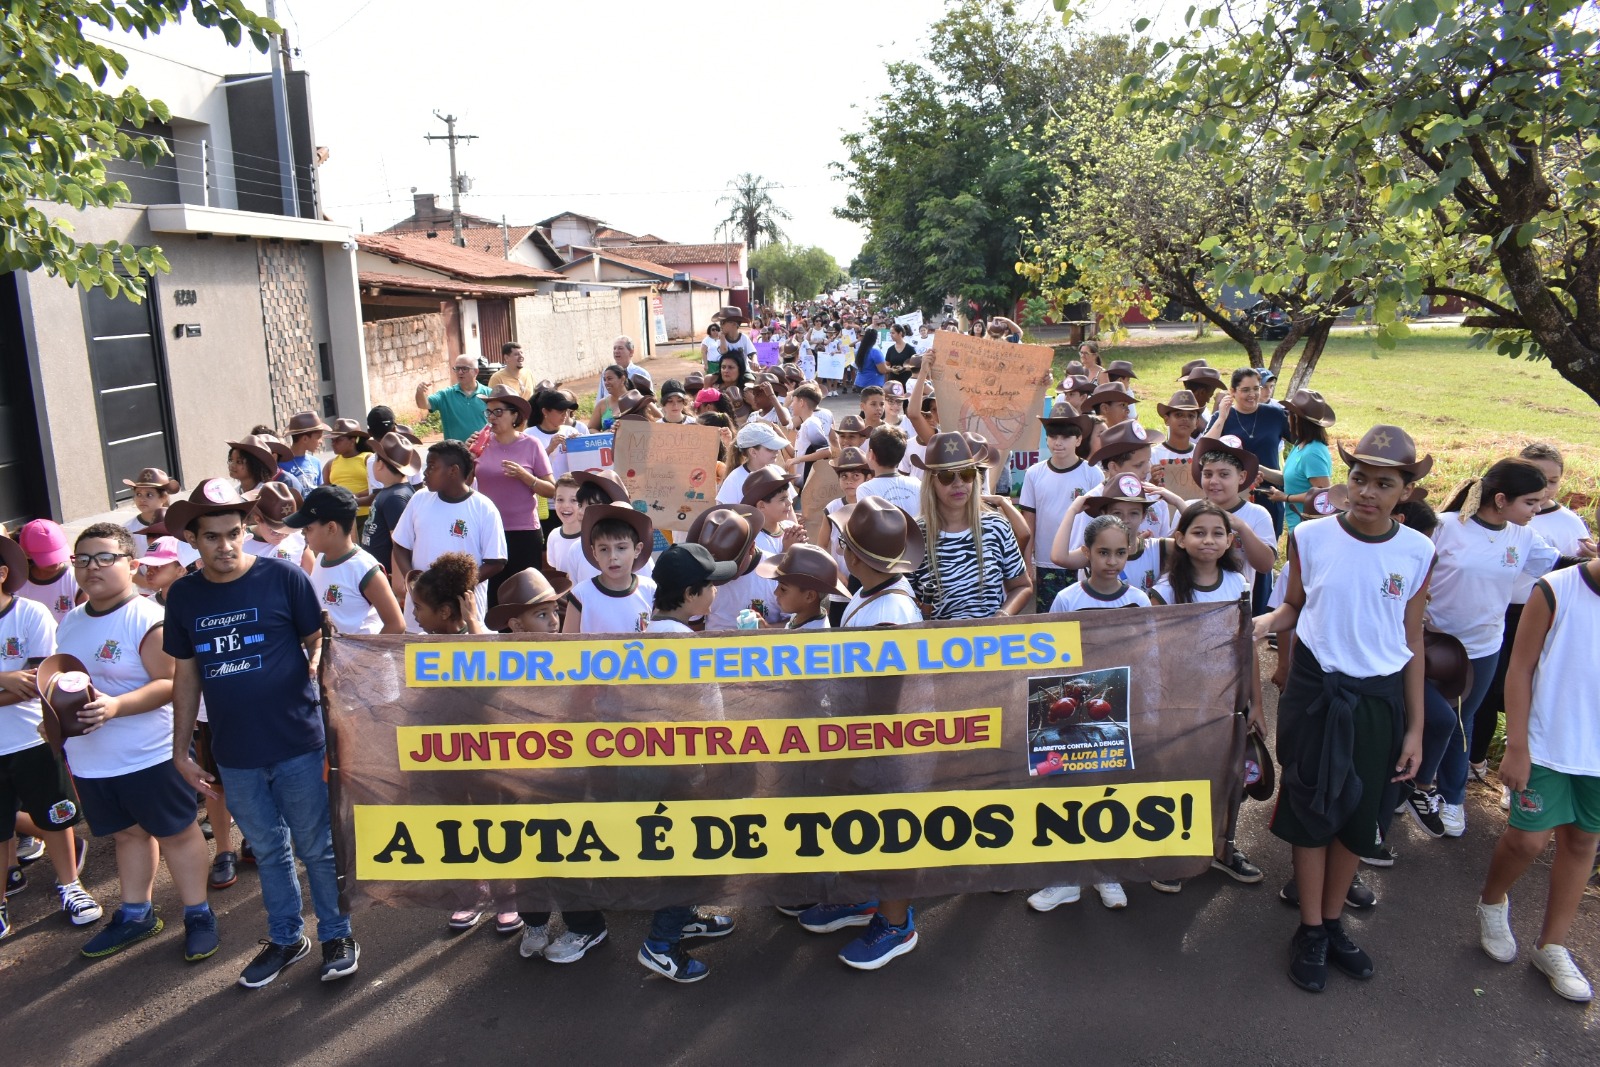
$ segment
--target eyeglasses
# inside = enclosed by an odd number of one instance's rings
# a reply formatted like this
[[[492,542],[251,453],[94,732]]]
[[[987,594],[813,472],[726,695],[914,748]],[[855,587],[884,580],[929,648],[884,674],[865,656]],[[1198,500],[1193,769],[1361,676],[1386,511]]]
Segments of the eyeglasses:
[[[937,477],[939,482],[944,485],[952,485],[958,477],[965,483],[973,483],[976,479],[978,471],[976,467],[964,467],[956,469],[937,471]]]
[[[486,409],[486,415],[491,417],[509,414],[509,409],[501,407],[491,407]]]
[[[113,565],[117,560],[125,558],[133,558],[130,553],[101,552],[92,554],[76,554],[69,557],[74,569],[86,569],[92,564],[98,567],[107,567]]]
[[[475,368],[469,367],[455,367],[454,370],[456,374],[469,373],[476,373]]]

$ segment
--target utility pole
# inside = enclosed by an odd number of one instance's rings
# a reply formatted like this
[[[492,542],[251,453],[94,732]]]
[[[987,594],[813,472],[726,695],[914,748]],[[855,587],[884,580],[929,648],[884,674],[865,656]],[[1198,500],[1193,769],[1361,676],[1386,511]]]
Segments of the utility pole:
[[[282,201],[289,215],[298,217],[300,213],[298,186],[295,176],[292,141],[290,134],[284,71],[285,31],[283,37],[273,39],[270,52],[273,104]],[[266,0],[266,17],[276,21],[276,0]]]
[[[448,142],[451,178],[453,244],[464,247],[464,243],[460,198],[465,177],[457,173],[456,148],[458,142],[477,139],[475,135],[460,135],[455,132],[456,115],[442,115],[436,110],[433,115],[447,126],[447,135],[425,135],[425,140],[432,141],[442,140]]]

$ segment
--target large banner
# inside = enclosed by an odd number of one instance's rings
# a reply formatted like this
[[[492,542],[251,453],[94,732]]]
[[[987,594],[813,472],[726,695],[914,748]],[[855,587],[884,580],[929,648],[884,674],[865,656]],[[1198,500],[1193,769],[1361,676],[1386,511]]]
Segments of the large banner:
[[[628,420],[616,422],[614,432],[613,468],[628,486],[634,507],[649,515],[657,530],[686,531],[697,516],[714,503],[716,490],[715,468],[719,449],[718,429],[692,422],[681,424],[655,423]]]
[[[954,428],[980,434],[1001,451],[1029,448],[1039,435],[1038,417],[1043,411],[1045,396],[1052,379],[1053,348],[1045,346],[1016,344],[939,330],[934,336],[931,376],[938,396],[941,419],[955,417]]]
[[[1249,617],[1241,604],[1203,604],[881,629],[729,632],[712,635],[509,635],[470,640],[405,636],[337,637],[329,645],[324,672],[337,855],[345,903],[465,907],[492,900],[497,908],[650,908],[677,903],[743,903],[912,897],[1060,883],[1190,877],[1204,870],[1225,836],[1240,791]]]

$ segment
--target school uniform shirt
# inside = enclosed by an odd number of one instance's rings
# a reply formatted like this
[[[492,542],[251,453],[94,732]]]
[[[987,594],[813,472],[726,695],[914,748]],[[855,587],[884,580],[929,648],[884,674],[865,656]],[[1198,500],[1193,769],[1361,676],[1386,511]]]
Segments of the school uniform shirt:
[[[829,540],[829,547],[841,575],[848,578],[850,574],[844,559],[842,537],[837,528],[827,517],[848,505],[842,496],[827,503],[824,508],[824,519]]]
[[[123,696],[151,682],[140,655],[141,644],[151,630],[163,625],[163,610],[145,597],[133,596],[104,615],[92,614],[87,603],[71,610],[57,630],[56,651],[77,657],[87,668],[93,689],[104,695]],[[85,778],[110,778],[150,768],[172,759],[173,716],[170,702],[148,712],[110,719],[92,733],[63,739],[65,756],[74,776]]]
[[[741,464],[728,473],[717,493],[715,499],[718,504],[737,504],[742,502],[743,487],[751,472],[745,464]]]
[[[1542,588],[1535,595],[1544,595],[1553,602],[1551,624],[1534,671],[1528,728],[1529,755],[1534,764],[1570,775],[1600,776],[1600,699],[1594,685],[1594,653],[1600,645],[1600,591],[1585,565],[1552,572],[1537,581]]]
[[[415,491],[407,482],[381,488],[373,501],[368,519],[362,528],[362,547],[388,572],[392,567],[393,531]]]
[[[903,576],[873,590],[863,589],[855,593],[846,606],[841,618],[841,627],[864,627],[914,625],[922,622],[923,618],[908,580]]]
[[[300,567],[307,547],[305,542],[303,530],[290,529],[285,535],[282,540],[275,544],[260,538],[259,534],[254,534],[243,543],[244,550],[259,558],[271,558],[287,562]]]
[[[808,630],[829,629],[830,625],[826,614],[809,620],[796,626],[792,617],[784,628],[791,630]]]
[[[1434,561],[1434,545],[1426,536],[1395,522],[1387,534],[1374,538],[1352,531],[1343,515],[1300,524],[1290,537],[1298,559],[1306,600],[1297,623],[1298,638],[1305,643],[1325,671],[1335,671],[1353,678],[1384,677],[1398,673],[1412,657],[1406,641],[1405,620],[1406,605],[1427,580]]]
[[[55,653],[57,628],[56,620],[44,606],[34,601],[14,596],[6,610],[0,614],[0,672],[18,671]],[[0,755],[7,755],[45,744],[37,731],[42,719],[40,700],[36,697],[0,707]]]
[[[1147,594],[1154,589],[1164,570],[1163,550],[1169,543],[1165,539],[1145,537],[1137,554],[1129,556],[1119,572],[1119,578]],[[1082,568],[1078,572],[1078,583],[1086,583],[1090,576],[1089,568]]]
[[[921,481],[896,473],[888,475],[878,475],[868,479],[857,490],[857,501],[870,497],[880,497],[908,512],[914,519],[920,516]]]
[[[1228,511],[1234,523],[1246,525],[1263,543],[1276,551],[1277,541],[1277,534],[1273,524],[1271,514],[1262,506],[1247,499]],[[1235,548],[1247,583],[1253,583],[1257,572],[1244,557],[1242,549]]]
[[[439,556],[449,552],[466,552],[481,564],[487,560],[506,560],[508,556],[506,537],[498,509],[481,493],[473,492],[459,502],[449,504],[432,491],[423,490],[412,497],[392,535],[394,543],[412,552],[412,568],[426,570]],[[487,582],[479,582],[474,590],[480,617],[487,609]],[[409,632],[422,633],[415,619],[412,598],[407,597],[405,620]]]
[[[581,534],[568,535],[557,526],[548,539],[546,549],[546,562],[550,568],[567,574],[573,585],[599,574],[599,570],[587,561],[582,552]]]
[[[756,545],[762,553],[772,555],[780,555],[784,551],[781,536],[776,534],[770,533],[764,529],[757,534]]]
[[[1484,657],[1499,650],[1504,634],[1504,615],[1519,575],[1542,576],[1554,566],[1559,553],[1530,527],[1507,523],[1496,530],[1474,517],[1462,522],[1459,512],[1444,512],[1432,536],[1437,555],[1425,618],[1426,628],[1458,637],[1470,658]]]
[[[931,552],[911,575],[910,584],[922,602],[931,606],[931,620],[991,618],[1003,606],[1007,597],[1003,583],[1025,574],[1025,565],[1009,521],[992,511],[980,514],[981,535],[983,539],[983,567],[980,575],[973,532],[969,529],[958,533],[940,532],[937,542],[938,569],[935,575]],[[918,522],[926,535],[926,522]]]
[[[382,569],[371,555],[358,547],[353,547],[349,553],[336,560],[318,559],[314,565],[311,580],[322,608],[327,614],[335,632],[342,634],[377,634],[382,628],[382,622],[375,608],[366,598],[362,591],[367,581],[375,575],[382,576]]]
[[[690,626],[676,619],[668,618],[651,619],[644,632],[671,633],[691,633],[695,632]]]
[[[652,579],[634,574],[627,591],[610,590],[599,584],[598,578],[591,578],[573,586],[570,594],[582,610],[581,633],[635,633],[645,631],[650,623],[656,587]]]
[[[1579,515],[1564,506],[1559,505],[1536,514],[1528,525],[1563,556],[1577,556],[1581,548],[1580,543],[1591,536],[1586,523]],[[1537,577],[1522,573],[1514,580],[1511,604],[1526,604]]]
[[[923,470],[912,463],[912,457],[925,460],[927,445],[918,441],[914,430],[908,433],[906,451],[899,468],[899,473],[920,482],[923,476]]]
[[[1030,466],[1024,473],[1018,506],[1022,511],[1035,513],[1037,531],[1033,545],[1034,562],[1036,566],[1054,568],[1050,554],[1055,535],[1065,520],[1066,513],[1074,500],[1092,491],[1104,482],[1104,474],[1098,466],[1082,461],[1064,470],[1054,467],[1048,458]]]
[[[58,577],[47,583],[35,583],[30,577],[15,594],[40,604],[50,612],[58,626],[74,608],[80,590],[72,567],[69,562]]]
[[[776,598],[777,580],[760,577],[753,569],[716,588],[712,604],[707,616],[706,631],[728,631],[737,629],[737,617],[742,610],[753,607],[771,624],[778,625],[784,621],[784,616],[778,609]],[[752,567],[769,558],[771,554],[758,550],[756,559]]]
[[[1192,588],[1192,603],[1236,602],[1251,588],[1251,584],[1245,580],[1241,572],[1221,570],[1216,584],[1208,588],[1203,588],[1197,585]],[[1170,605],[1178,602],[1169,576],[1165,575],[1158,579],[1150,591],[1152,602],[1159,596],[1161,603]]]
[[[1053,613],[1129,607],[1148,607],[1152,605],[1149,596],[1142,590],[1124,581],[1118,591],[1110,597],[1100,594],[1091,589],[1086,581],[1081,581],[1058,592],[1049,609]]]
[[[229,582],[212,582],[199,570],[175,581],[168,593],[164,649],[173,658],[196,660],[211,729],[213,754],[219,766],[243,769],[263,768],[318,750],[325,744],[322,717],[302,640],[322,627],[322,612],[312,582],[300,568],[277,559],[256,559],[245,574]]]

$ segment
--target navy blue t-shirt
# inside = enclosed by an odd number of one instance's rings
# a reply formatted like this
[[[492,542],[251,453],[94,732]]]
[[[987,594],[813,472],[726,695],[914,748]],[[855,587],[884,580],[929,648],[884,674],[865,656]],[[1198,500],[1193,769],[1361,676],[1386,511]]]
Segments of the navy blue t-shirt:
[[[1263,466],[1279,470],[1282,465],[1281,449],[1288,432],[1288,412],[1276,403],[1264,402],[1250,415],[1241,415],[1236,409],[1231,410],[1219,436],[1231,434],[1239,437],[1242,446],[1256,455]],[[1210,424],[1216,424],[1214,414]]]
[[[320,749],[325,729],[301,640],[322,627],[322,613],[311,581],[296,564],[258,556],[246,574],[229,583],[214,583],[198,571],[177,580],[168,591],[163,647],[175,659],[197,659],[212,737],[212,751],[218,765],[242,769],[261,768]]]

